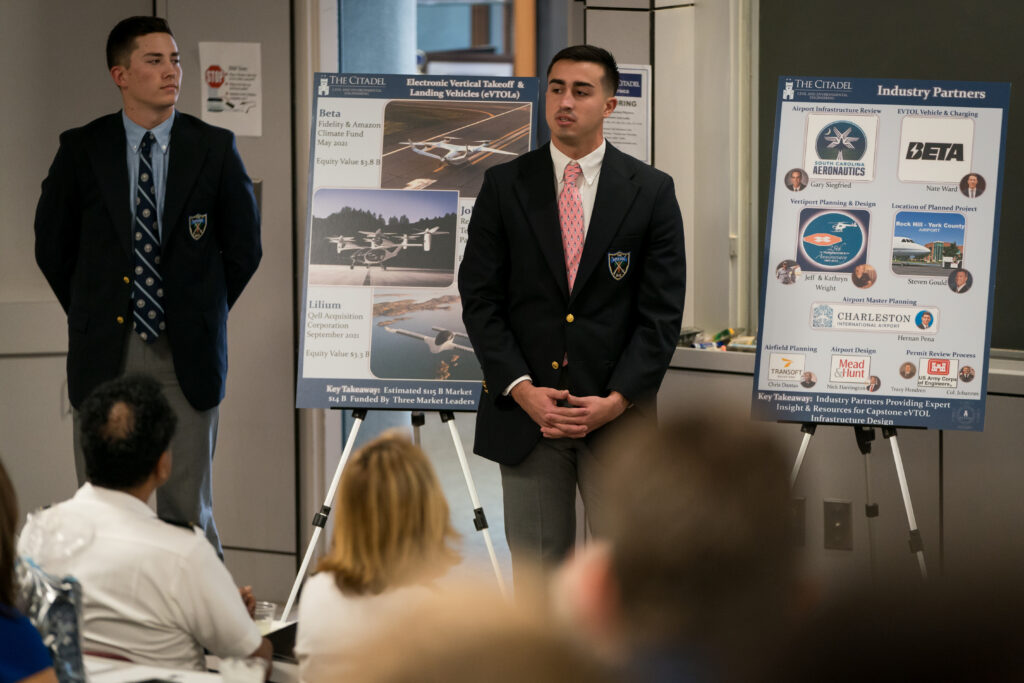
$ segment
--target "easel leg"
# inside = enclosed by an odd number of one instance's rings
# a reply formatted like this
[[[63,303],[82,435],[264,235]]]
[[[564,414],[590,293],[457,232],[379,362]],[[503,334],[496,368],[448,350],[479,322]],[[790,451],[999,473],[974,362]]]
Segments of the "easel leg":
[[[864,425],[855,425],[854,429],[856,441],[859,449],[864,458],[865,496],[865,515],[867,519],[867,529],[870,567],[872,579],[876,576],[876,548],[873,519],[879,516],[879,505],[873,502],[871,487],[871,442],[875,437],[875,433],[872,427]]]
[[[479,500],[459,433],[455,423],[453,411],[440,411],[440,419],[447,424],[461,465],[474,510],[474,524],[477,530],[482,532],[500,590],[504,597],[508,597],[506,586],[502,576],[484,512]]]
[[[816,427],[816,423],[804,423],[800,429],[804,434],[790,477],[790,484],[791,490],[795,485],[796,481],[812,436],[815,432]]]
[[[886,427],[881,430],[884,438],[888,439],[891,446],[907,517],[910,530],[910,538],[909,543],[911,551],[916,554],[922,578],[927,580],[927,573],[923,551],[923,541],[917,525],[897,439],[895,428]]]
[[[340,479],[341,474],[353,448],[357,434],[367,414],[367,409],[353,409],[353,415],[354,421],[341,457],[324,501],[319,512],[315,514],[312,522],[314,530],[301,565],[293,585],[281,617],[282,623],[287,621],[301,585],[304,579],[315,548],[320,535],[328,519]]]

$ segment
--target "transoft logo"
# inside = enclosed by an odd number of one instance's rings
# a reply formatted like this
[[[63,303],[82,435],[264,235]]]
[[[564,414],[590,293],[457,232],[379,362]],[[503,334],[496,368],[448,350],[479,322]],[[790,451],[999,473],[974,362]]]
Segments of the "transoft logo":
[[[799,381],[804,370],[804,366],[805,356],[801,354],[788,354],[772,353],[770,357],[768,379],[772,380],[796,382]]]

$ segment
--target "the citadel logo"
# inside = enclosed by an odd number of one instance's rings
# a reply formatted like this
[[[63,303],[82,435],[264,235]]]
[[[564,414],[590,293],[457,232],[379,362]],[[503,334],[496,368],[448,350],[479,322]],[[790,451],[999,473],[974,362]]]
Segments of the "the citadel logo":
[[[964,148],[962,143],[910,142],[907,148],[905,159],[922,160],[957,161],[964,161]]]

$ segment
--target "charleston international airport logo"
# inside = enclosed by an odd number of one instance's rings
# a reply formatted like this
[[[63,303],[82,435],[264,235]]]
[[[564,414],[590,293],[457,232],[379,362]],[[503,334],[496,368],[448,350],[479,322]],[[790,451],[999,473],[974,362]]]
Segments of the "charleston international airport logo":
[[[867,148],[867,137],[864,131],[855,123],[843,120],[833,122],[823,128],[818,134],[816,142],[816,149],[819,159],[841,161],[858,161],[862,159]]]
[[[864,262],[867,244],[869,213],[863,210],[835,210],[805,209],[801,211],[799,236],[798,263],[803,271],[850,272],[860,263]]]
[[[812,327],[817,328],[829,328],[833,327],[833,323],[834,309],[827,304],[820,304],[813,307],[812,320]]]

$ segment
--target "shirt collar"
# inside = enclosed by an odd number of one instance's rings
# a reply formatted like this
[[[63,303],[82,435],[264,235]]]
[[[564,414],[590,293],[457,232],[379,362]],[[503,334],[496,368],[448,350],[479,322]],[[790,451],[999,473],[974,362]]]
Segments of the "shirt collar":
[[[130,119],[122,109],[122,119],[125,127],[127,143],[133,152],[137,152],[142,139],[147,130]],[[169,118],[155,127],[151,129],[162,151],[166,154],[169,143],[171,131],[176,114],[172,114]]]
[[[75,493],[74,498],[78,500],[99,502],[143,516],[156,518],[156,514],[148,505],[133,495],[114,489],[94,485],[87,482]]]
[[[602,143],[593,151],[577,161],[580,165],[584,181],[587,185],[591,185],[596,179],[600,171],[607,145],[606,140],[602,139]],[[561,182],[565,168],[573,160],[562,152],[553,144],[549,145],[557,182]]]

